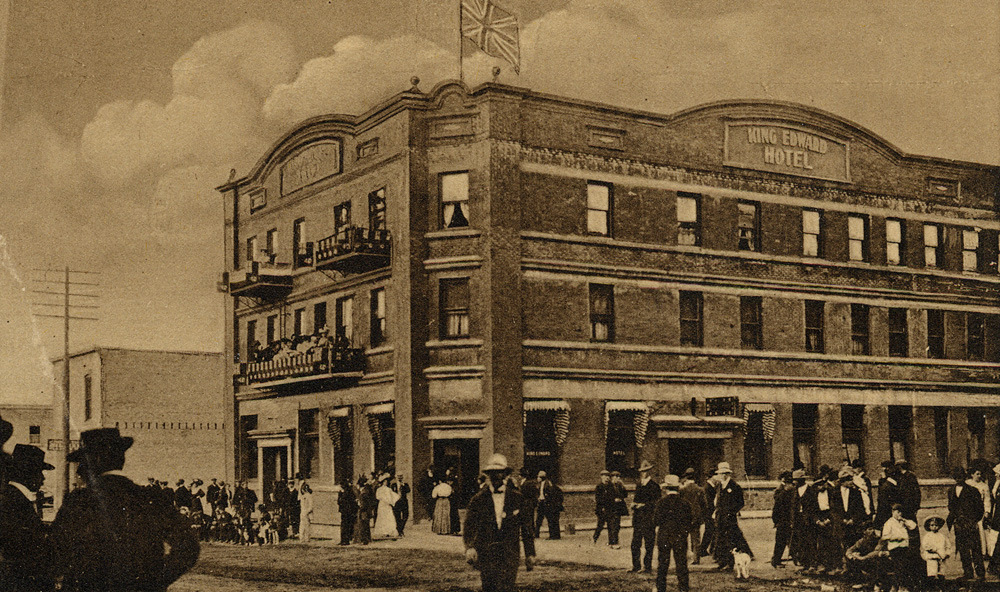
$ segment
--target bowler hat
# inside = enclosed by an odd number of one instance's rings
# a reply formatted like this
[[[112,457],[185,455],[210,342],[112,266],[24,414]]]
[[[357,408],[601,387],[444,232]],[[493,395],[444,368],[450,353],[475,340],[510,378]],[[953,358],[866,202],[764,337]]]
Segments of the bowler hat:
[[[689,476],[693,477],[696,473],[695,469],[691,467],[688,467],[684,472],[684,477],[689,477]]]
[[[731,474],[732,472],[729,462],[718,462],[717,469],[714,474]]]
[[[483,472],[495,471],[510,472],[511,470],[508,466],[507,459],[503,454],[495,453],[489,459],[486,465],[483,469]]]
[[[606,476],[610,475],[610,473],[609,471],[605,469],[606,470],[602,470],[600,473],[601,476]]]
[[[638,470],[641,474],[641,472],[646,472],[652,470],[653,467],[648,461],[644,460],[641,464]]]
[[[806,474],[803,469],[795,469],[791,475],[793,480],[806,480]]]
[[[680,478],[676,475],[670,474],[665,477],[663,484],[667,489],[679,489],[680,485]]]
[[[42,470],[51,470],[55,468],[53,465],[44,462],[45,452],[39,447],[22,444],[17,444],[14,449],[12,455],[12,465],[16,468],[26,472]]]
[[[114,451],[123,452],[131,447],[134,442],[133,438],[121,436],[118,428],[98,428],[85,431],[80,434],[80,448],[69,453],[66,458],[70,462],[80,462],[88,455]]]

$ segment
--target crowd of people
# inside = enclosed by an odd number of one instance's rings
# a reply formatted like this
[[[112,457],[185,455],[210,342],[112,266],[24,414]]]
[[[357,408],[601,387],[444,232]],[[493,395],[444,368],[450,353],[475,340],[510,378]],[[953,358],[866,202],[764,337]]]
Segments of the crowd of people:
[[[374,540],[383,539],[397,539],[404,536],[406,524],[409,520],[411,487],[400,473],[387,471],[360,475],[355,483],[345,482],[341,484],[341,491],[338,497],[338,507],[341,516],[340,545],[349,545],[353,543],[368,545]]]
[[[346,349],[350,347],[350,341],[342,333],[331,338],[328,327],[324,325],[311,334],[299,334],[275,340],[265,346],[256,340],[250,345],[248,353],[248,362],[258,362],[277,361],[289,359],[296,355],[315,352],[332,347],[336,349]]]

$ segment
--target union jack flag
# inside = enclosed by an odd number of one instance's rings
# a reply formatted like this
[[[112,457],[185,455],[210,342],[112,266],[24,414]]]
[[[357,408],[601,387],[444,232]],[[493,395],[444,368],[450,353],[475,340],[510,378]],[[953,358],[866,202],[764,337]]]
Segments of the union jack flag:
[[[516,73],[519,73],[519,39],[517,18],[509,12],[499,7],[491,0],[462,0],[461,9],[461,28],[462,36],[471,39],[485,54],[506,60],[512,65]]]

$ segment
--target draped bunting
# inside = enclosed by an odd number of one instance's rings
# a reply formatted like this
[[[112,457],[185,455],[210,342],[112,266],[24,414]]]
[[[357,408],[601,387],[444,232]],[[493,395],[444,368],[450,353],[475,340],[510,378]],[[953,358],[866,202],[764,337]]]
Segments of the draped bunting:
[[[567,439],[569,428],[569,409],[558,409],[556,412],[555,422],[556,434],[556,444],[561,448]]]
[[[765,441],[772,441],[775,430],[775,411],[773,405],[769,403],[749,403],[744,405],[743,420],[744,418],[744,426],[748,425],[751,414],[762,414],[762,422]]]
[[[349,447],[349,444],[353,436],[352,426],[346,409],[339,413],[335,412],[330,414],[328,417],[327,431],[335,450],[342,450]]]
[[[366,419],[369,430],[376,448],[380,448],[383,444],[383,421],[393,421],[393,407],[392,403],[388,403],[373,406],[366,409]]]
[[[635,430],[635,439],[637,448],[642,448],[643,446],[647,431],[649,422],[650,412],[648,408],[646,408],[636,412],[633,418],[633,423]]]

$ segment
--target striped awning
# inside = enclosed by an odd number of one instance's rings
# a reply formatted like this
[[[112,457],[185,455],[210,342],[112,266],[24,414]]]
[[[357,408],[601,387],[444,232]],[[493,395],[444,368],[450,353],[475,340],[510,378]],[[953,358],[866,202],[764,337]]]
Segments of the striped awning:
[[[391,414],[394,410],[394,403],[392,402],[383,403],[369,406],[365,408],[365,414],[368,415]]]
[[[765,441],[772,441],[775,431],[775,410],[773,404],[769,403],[748,403],[744,405],[743,417],[745,424],[743,425],[748,425],[751,414],[759,414],[763,415],[762,422]]]
[[[524,400],[523,407],[525,411],[569,410],[570,408],[569,403],[564,400]]]

